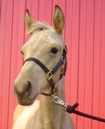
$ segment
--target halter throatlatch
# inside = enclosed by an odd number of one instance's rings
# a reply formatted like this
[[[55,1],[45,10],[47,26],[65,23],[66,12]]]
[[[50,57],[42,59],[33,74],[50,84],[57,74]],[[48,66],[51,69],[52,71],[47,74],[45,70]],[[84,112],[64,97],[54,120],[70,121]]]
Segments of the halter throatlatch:
[[[49,69],[39,60],[33,57],[30,57],[25,60],[24,63],[28,61],[32,61],[39,65],[45,72],[46,74],[46,79],[49,81],[52,88],[52,94],[54,94],[56,89],[55,90],[55,86],[54,88],[55,84],[53,78],[54,73],[56,73],[58,69],[62,66],[63,66],[61,69],[61,71],[60,80],[64,74],[65,76],[67,62],[66,55],[67,51],[67,47],[65,46],[64,46],[61,60],[57,63],[57,64],[53,69]],[[47,95],[46,93],[45,95]]]

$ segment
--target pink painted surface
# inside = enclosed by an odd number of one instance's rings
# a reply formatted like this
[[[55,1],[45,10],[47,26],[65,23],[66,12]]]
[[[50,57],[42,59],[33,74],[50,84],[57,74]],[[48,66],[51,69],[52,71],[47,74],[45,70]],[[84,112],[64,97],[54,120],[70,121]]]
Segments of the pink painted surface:
[[[29,38],[25,31],[25,25],[24,21],[25,9],[28,8],[34,20],[45,21],[52,25],[52,16],[54,9],[55,4],[58,4],[62,9],[65,15],[66,23],[64,30],[64,41],[68,48],[68,64],[66,77],[65,82],[66,97],[67,103],[71,104],[71,105],[78,101],[79,105],[78,110],[94,115],[105,118],[105,0],[61,0],[63,1],[57,0],[35,0],[31,1],[27,0],[0,0],[0,105],[1,103],[0,110],[0,129],[11,129],[12,125],[12,120],[13,112],[17,104],[16,97],[15,99],[13,88],[13,84],[14,80],[18,74],[22,66],[23,61],[22,57],[20,53],[21,47]],[[75,125],[77,129],[105,129],[105,124],[100,122],[95,121],[85,118],[79,116],[73,115]]]

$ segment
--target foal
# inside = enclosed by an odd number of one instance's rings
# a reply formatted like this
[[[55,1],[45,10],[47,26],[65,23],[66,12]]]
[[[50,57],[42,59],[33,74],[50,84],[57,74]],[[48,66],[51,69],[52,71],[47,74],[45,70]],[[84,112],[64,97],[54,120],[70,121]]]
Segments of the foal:
[[[27,30],[31,35],[31,37],[27,43],[22,47],[21,51],[24,57],[24,64],[22,68],[20,73],[16,79],[14,85],[14,90],[19,104],[15,110],[14,115],[14,122],[13,129],[74,129],[74,127],[72,119],[70,115],[64,111],[61,107],[56,105],[52,100],[52,95],[56,94],[58,96],[62,99],[65,100],[64,89],[64,77],[60,77],[64,74],[65,64],[65,60],[64,51],[66,51],[64,48],[62,30],[63,32],[64,24],[64,16],[62,11],[59,6],[55,5],[55,11],[53,17],[53,22],[54,28],[47,24],[48,23],[34,22],[32,19],[30,14],[28,10],[26,12],[26,24]],[[39,101],[35,100],[35,99],[39,93],[40,95],[40,99]]]

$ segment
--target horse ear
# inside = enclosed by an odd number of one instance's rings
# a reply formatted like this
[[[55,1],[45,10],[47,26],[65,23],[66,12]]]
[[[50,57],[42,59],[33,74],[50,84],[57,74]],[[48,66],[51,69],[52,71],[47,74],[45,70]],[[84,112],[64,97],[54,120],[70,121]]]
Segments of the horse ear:
[[[29,34],[32,34],[33,32],[32,26],[34,23],[33,19],[32,19],[28,9],[26,9],[25,19],[27,31]]]
[[[55,11],[53,17],[53,21],[54,27],[57,32],[58,33],[62,33],[62,31],[64,27],[64,15],[61,9],[57,4],[55,7]]]

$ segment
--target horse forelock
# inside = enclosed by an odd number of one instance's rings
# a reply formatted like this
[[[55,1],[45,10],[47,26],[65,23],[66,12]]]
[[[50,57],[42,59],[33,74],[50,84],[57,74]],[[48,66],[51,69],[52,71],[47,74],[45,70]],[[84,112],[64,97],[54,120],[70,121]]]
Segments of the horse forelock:
[[[32,33],[37,31],[46,30],[52,29],[52,26],[51,26],[45,22],[40,22],[38,21],[34,23],[31,25],[31,27],[29,31],[28,29],[28,33]]]

